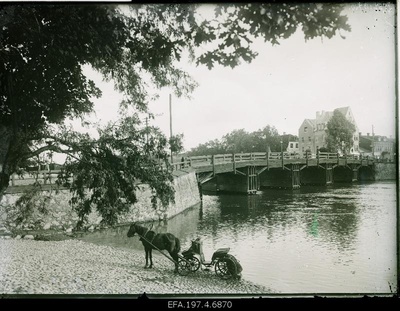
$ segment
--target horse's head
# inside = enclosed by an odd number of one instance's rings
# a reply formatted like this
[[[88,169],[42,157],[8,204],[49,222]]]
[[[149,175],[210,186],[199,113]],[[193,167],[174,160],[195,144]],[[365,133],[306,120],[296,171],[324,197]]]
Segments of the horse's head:
[[[127,234],[127,237],[133,237],[137,231],[136,227],[136,223],[132,223],[130,227]]]
[[[133,237],[136,233],[140,236],[144,235],[147,231],[148,233],[148,229],[139,225],[135,223],[131,224],[131,225],[128,231],[127,236],[129,237]]]

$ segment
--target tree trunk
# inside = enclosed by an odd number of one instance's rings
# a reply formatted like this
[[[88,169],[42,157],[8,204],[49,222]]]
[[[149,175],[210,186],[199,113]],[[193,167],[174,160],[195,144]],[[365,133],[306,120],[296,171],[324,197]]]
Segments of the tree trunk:
[[[10,152],[12,132],[10,128],[0,125],[0,201],[1,201],[5,191],[9,184],[10,177],[12,173],[10,170],[9,159],[9,152]]]

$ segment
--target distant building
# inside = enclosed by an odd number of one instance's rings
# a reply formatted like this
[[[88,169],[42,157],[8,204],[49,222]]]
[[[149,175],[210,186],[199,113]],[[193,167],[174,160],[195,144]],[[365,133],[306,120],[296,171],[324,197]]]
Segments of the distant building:
[[[301,125],[299,129],[299,150],[301,154],[307,151],[316,154],[318,149],[325,148],[327,145],[326,140],[327,132],[326,134],[327,124],[333,115],[333,111],[316,111],[316,119],[305,119]],[[359,154],[359,134],[357,125],[356,125],[354,117],[351,111],[350,107],[344,107],[340,108],[337,108],[346,118],[348,120],[355,125],[356,129],[353,136],[353,145],[350,149],[350,153],[355,154]]]
[[[365,156],[372,156],[380,159],[393,161],[395,153],[395,140],[392,138],[388,138],[385,136],[375,135],[371,135],[368,132],[366,136],[359,133],[360,139],[360,153]]]
[[[314,134],[316,130],[316,125],[315,120],[309,119],[305,119],[300,127],[299,132],[299,152],[303,153],[307,151],[315,153],[316,147],[315,143]]]
[[[288,146],[286,151],[289,153],[293,154],[294,153],[299,153],[299,142],[297,141],[289,141]]]

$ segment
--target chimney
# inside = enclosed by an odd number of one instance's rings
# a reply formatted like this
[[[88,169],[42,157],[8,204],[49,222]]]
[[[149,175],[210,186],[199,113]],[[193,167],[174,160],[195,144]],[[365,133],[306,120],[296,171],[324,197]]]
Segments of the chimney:
[[[361,137],[362,136],[362,132],[359,132],[359,136]]]
[[[368,138],[370,135],[370,133],[367,133]]]

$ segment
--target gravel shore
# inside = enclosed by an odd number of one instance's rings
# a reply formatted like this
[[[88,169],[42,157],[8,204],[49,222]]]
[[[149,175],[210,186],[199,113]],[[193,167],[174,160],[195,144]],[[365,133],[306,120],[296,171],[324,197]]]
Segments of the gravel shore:
[[[132,249],[128,250],[93,244],[76,240],[54,241],[43,241],[8,239],[0,239],[0,294],[94,294],[98,295],[105,294],[156,294],[178,295],[183,294],[242,294],[257,297],[261,295],[270,293],[269,289],[243,280],[223,280],[218,278],[213,271],[200,271],[184,276],[173,274],[173,263],[160,254],[153,253],[153,260],[155,265],[154,269],[144,269],[144,252]]]

